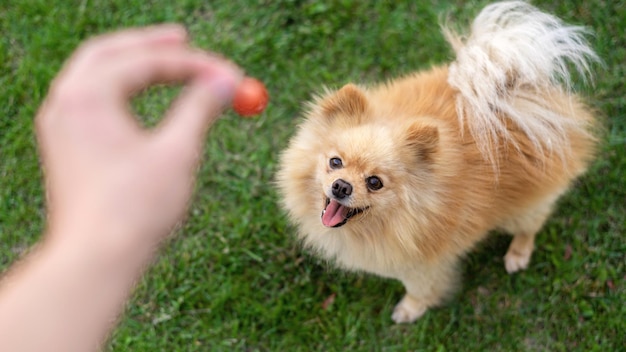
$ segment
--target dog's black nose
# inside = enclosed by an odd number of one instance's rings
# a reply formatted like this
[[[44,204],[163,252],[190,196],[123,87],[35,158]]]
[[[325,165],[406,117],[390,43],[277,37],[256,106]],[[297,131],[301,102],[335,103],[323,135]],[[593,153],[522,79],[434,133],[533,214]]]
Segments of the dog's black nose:
[[[334,196],[340,199],[342,199],[346,197],[347,196],[351,195],[352,191],[352,187],[351,184],[341,179],[338,179],[333,183],[332,188],[332,192]]]

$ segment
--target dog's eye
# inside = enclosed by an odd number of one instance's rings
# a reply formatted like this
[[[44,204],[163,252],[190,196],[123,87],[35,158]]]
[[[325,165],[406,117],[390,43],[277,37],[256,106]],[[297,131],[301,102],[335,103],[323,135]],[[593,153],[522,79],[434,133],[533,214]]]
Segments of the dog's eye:
[[[381,189],[383,186],[383,184],[381,180],[376,176],[371,176],[366,179],[366,184],[368,189],[373,191]]]
[[[338,158],[334,157],[336,158],[331,158],[329,162],[329,165],[331,169],[339,169],[343,167],[342,160]]]

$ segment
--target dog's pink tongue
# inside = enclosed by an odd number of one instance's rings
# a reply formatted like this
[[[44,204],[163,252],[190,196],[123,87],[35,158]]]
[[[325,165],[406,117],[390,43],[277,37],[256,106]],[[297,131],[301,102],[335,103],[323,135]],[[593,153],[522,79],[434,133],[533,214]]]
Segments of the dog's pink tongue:
[[[325,226],[329,227],[333,227],[343,222],[345,219],[348,209],[335,200],[331,200],[327,207],[322,215],[322,222]]]

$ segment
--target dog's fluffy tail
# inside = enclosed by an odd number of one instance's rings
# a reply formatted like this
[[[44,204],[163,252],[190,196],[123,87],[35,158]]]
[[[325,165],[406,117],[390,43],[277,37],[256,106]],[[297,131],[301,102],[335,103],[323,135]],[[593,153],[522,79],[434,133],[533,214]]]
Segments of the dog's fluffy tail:
[[[570,67],[576,69],[584,80],[590,77],[590,64],[599,59],[585,39],[586,31],[581,27],[567,25],[554,16],[544,13],[524,1],[509,1],[488,5],[472,23],[470,37],[463,37],[444,27],[444,33],[456,52],[456,60],[450,65],[448,83],[460,91],[457,104],[460,125],[468,127],[482,154],[497,167],[496,146],[504,140],[519,148],[507,129],[512,123],[525,134],[540,154],[553,153],[563,156],[568,147],[566,130],[571,127],[584,129],[589,126],[575,126],[578,122],[574,112],[563,114],[568,110],[551,108],[550,95],[566,93],[571,89]]]

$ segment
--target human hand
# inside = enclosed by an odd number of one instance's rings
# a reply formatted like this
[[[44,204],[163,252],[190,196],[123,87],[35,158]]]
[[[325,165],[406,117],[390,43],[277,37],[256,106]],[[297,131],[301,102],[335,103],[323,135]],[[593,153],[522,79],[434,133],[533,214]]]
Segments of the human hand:
[[[194,179],[207,130],[231,99],[244,74],[234,65],[217,57],[192,48],[188,45],[185,31],[179,26],[165,25],[124,31],[95,38],[80,47],[67,62],[52,84],[48,95],[36,117],[36,129],[46,183],[49,238],[99,246],[154,245],[161,241],[184,215],[193,190]],[[186,86],[157,128],[148,131],[142,128],[129,108],[129,101],[134,94],[153,84],[181,82]]]

